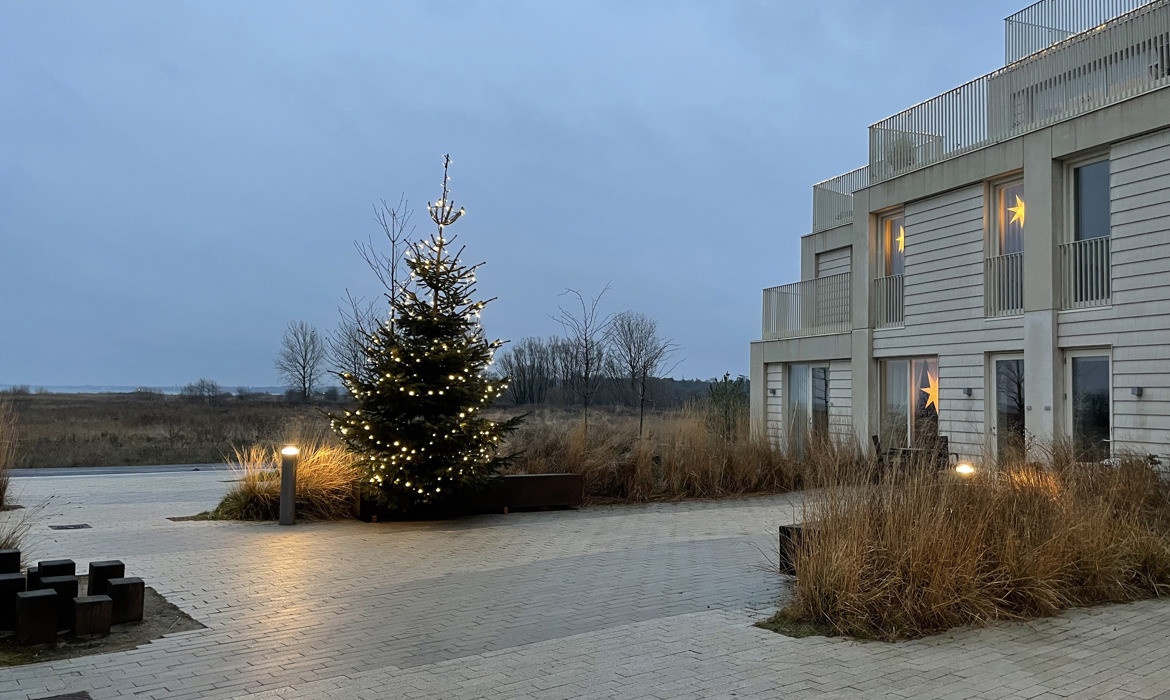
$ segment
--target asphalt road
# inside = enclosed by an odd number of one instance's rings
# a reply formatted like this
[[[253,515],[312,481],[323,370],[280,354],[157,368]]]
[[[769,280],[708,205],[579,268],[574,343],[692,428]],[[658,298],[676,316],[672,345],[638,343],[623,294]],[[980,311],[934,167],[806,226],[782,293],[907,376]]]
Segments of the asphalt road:
[[[11,472],[11,476],[16,478],[27,477],[51,477],[72,476],[166,474],[183,473],[194,471],[224,471],[228,469],[227,465],[220,463],[216,464],[153,465],[67,468],[41,468],[15,469]]]

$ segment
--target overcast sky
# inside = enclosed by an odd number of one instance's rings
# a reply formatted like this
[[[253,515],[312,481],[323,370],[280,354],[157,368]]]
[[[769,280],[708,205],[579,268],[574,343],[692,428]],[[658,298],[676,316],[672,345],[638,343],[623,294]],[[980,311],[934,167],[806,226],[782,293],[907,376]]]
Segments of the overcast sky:
[[[278,384],[272,363],[284,326],[294,318],[332,329],[343,294],[377,295],[380,289],[351,244],[375,232],[371,203],[408,197],[420,232],[426,231],[425,201],[437,198],[443,152],[453,154],[452,194],[468,215],[453,227],[473,259],[488,261],[479,277],[482,294],[499,298],[484,311],[488,334],[507,339],[557,332],[554,315],[566,286],[593,295],[609,282],[605,310],[637,309],[653,316],[684,351],[676,376],[703,378],[748,372],[748,342],[760,336],[761,288],[799,280],[799,237],[811,229],[811,184],[865,164],[867,125],[1003,65],[1003,18],[1027,2],[674,0],[594,2],[559,0],[308,2],[62,2],[7,0],[0,4],[0,383],[172,385],[208,376],[225,386]]]

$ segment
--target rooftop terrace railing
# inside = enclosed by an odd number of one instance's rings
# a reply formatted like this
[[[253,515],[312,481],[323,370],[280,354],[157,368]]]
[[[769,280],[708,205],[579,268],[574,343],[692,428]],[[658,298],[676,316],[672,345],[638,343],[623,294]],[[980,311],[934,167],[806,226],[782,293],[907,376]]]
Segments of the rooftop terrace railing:
[[[853,217],[853,193],[869,185],[868,165],[814,185],[813,190],[813,233],[852,223]]]
[[[1154,0],[1101,25],[1072,36],[1030,56],[874,124],[870,128],[869,177],[871,185],[961,154],[991,145],[1170,84],[1170,0]],[[1106,0],[1095,0],[1102,6],[1111,4]]]
[[[1005,66],[1051,46],[1076,34],[1098,26],[1114,18],[1148,4],[1152,0],[1041,0],[1005,18]]]

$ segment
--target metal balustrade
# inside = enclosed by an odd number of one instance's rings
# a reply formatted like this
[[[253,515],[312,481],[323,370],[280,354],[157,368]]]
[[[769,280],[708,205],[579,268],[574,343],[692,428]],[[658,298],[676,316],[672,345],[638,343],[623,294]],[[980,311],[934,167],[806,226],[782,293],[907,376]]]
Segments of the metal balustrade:
[[[874,329],[897,327],[902,327],[904,323],[904,287],[902,275],[894,275],[874,279],[871,300],[871,311]]]
[[[869,177],[871,185],[959,155],[1039,129],[1170,84],[1170,0],[1156,0],[1073,35],[998,70],[874,124],[869,129]],[[1071,31],[1095,15],[1072,13],[1064,31]],[[1129,6],[1119,1],[1115,8],[1108,0],[1094,0],[1102,11]],[[1026,15],[1015,23],[1025,25]],[[1061,3],[1050,0],[1055,8]]]
[[[1111,303],[1111,239],[1107,237],[1100,237],[1060,245],[1061,283],[1062,309],[1074,309],[1107,305]]]
[[[1010,64],[1079,33],[1096,27],[1114,18],[1149,4],[1151,0],[1041,0],[1005,18],[1005,65]]]
[[[1023,252],[985,258],[984,277],[984,290],[985,316],[991,317],[1023,314]]]
[[[770,288],[763,290],[763,319],[762,338],[768,340],[850,332],[852,330],[851,311],[851,273],[841,273]]]
[[[857,169],[814,185],[813,190],[813,221],[812,232],[817,232],[853,223],[853,192],[868,186],[869,182],[868,165]]]

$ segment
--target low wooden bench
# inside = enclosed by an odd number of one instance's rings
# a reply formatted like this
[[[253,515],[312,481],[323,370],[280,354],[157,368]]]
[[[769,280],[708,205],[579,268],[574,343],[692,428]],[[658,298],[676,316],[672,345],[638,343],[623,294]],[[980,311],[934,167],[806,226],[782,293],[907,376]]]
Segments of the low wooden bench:
[[[501,510],[506,514],[509,510],[539,508],[563,508],[580,506],[583,502],[583,478],[581,474],[556,473],[547,474],[506,475],[493,480],[481,491],[469,495],[465,505],[468,510],[481,511]]]

